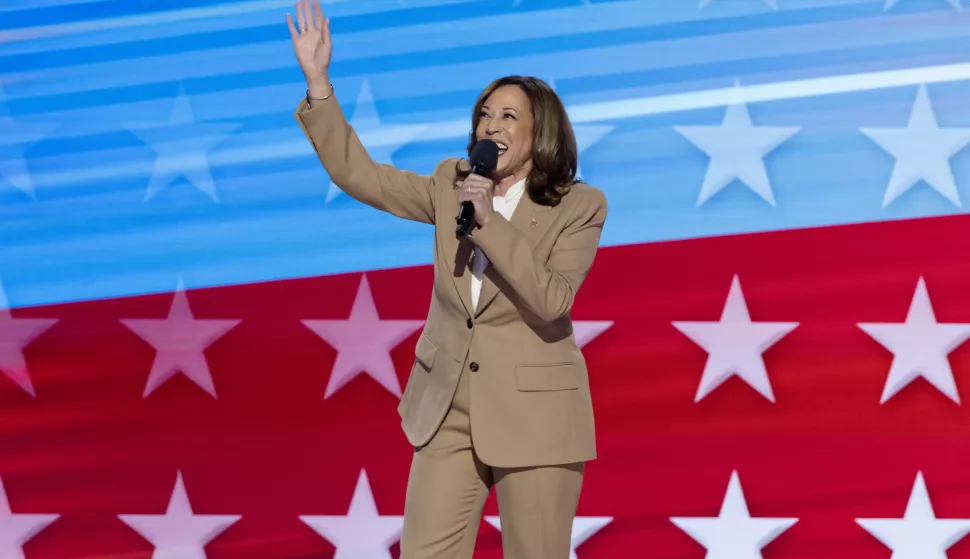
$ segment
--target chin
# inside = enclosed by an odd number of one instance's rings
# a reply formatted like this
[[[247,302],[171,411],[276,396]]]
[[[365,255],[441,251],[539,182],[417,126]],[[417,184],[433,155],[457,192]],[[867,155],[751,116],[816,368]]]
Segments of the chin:
[[[496,168],[494,173],[497,177],[501,179],[513,174],[513,170],[506,165],[499,164]]]

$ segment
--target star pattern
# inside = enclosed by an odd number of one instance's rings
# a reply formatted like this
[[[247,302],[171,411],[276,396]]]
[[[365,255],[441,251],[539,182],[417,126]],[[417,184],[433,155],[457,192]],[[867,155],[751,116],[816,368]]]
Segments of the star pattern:
[[[12,512],[2,480],[0,480],[0,557],[7,559],[25,559],[22,546],[49,525],[59,518],[59,514],[16,514]]]
[[[855,522],[892,550],[892,559],[947,559],[947,550],[970,532],[970,519],[941,519],[936,517],[929,496],[922,472],[918,472],[902,518],[857,518]]]
[[[573,321],[574,336],[578,347],[582,348],[608,329],[613,326],[613,321],[577,321]]]
[[[304,515],[299,518],[336,548],[334,559],[393,559],[389,548],[399,540],[403,527],[403,516],[387,515],[380,515],[365,471],[361,471],[346,515]]]
[[[424,320],[397,320],[381,319],[378,314],[367,277],[363,274],[349,317],[345,319],[318,319],[302,320],[303,324],[338,351],[325,392],[324,399],[328,398],[360,374],[365,373],[398,398],[402,395],[400,383],[390,355],[391,350],[424,325]]]
[[[726,493],[717,517],[671,517],[670,521],[707,549],[706,559],[762,559],[761,550],[797,522],[797,518],[752,517],[749,512],[737,472],[733,470]]]
[[[721,126],[675,126],[674,129],[711,158],[697,202],[700,206],[737,179],[771,205],[776,203],[763,158],[799,131],[801,127],[785,126],[754,126],[745,103],[739,101],[728,104]],[[735,96],[740,90],[740,86],[735,83]]]
[[[858,327],[895,355],[879,403],[884,403],[917,378],[923,378],[954,402],[961,403],[947,355],[970,338],[970,323],[939,323],[936,319],[924,278],[920,276],[904,323],[859,323]]]
[[[709,353],[700,384],[695,397],[695,402],[699,401],[735,374],[771,402],[776,401],[761,354],[798,326],[798,322],[753,322],[749,314],[738,276],[734,275],[731,286],[719,321],[710,322],[684,321],[673,322],[673,326]]]
[[[204,548],[208,543],[240,519],[242,515],[203,515],[194,513],[185,488],[181,472],[178,472],[176,482],[165,514],[119,514],[118,518],[146,539],[152,543],[155,549],[151,559],[206,559]]]
[[[570,548],[569,559],[578,559],[576,549],[613,520],[613,517],[603,516],[592,517],[588,516],[575,516],[571,527]],[[486,516],[485,520],[497,530],[501,531],[501,523],[500,516]]]
[[[23,349],[50,327],[57,323],[58,319],[24,318],[13,318],[2,281],[0,278],[0,374],[4,375],[29,395],[36,396],[36,394],[24,355]]]
[[[217,397],[212,377],[204,354],[205,349],[242,321],[238,319],[197,319],[193,316],[185,291],[183,282],[180,277],[168,317],[164,319],[121,319],[122,323],[154,347],[157,351],[143,394],[145,398],[161,385],[180,372],[213,397]]]
[[[157,153],[153,172],[146,190],[144,200],[150,200],[175,179],[183,177],[215,202],[220,202],[206,155],[240,128],[242,124],[212,123],[198,123],[195,117],[183,86],[179,87],[169,119],[163,122],[147,123],[128,123],[122,124]]]
[[[859,130],[897,159],[882,203],[883,207],[887,206],[922,180],[934,190],[958,207],[962,207],[949,159],[970,143],[970,128],[939,128],[925,85],[920,85],[907,127],[864,127]]]
[[[351,126],[358,135],[369,156],[377,163],[393,165],[392,154],[405,145],[411,142],[426,129],[428,125],[415,125],[391,126],[382,124],[377,111],[369,80],[364,79],[356,101],[356,105],[350,122]],[[331,181],[325,200],[327,204],[337,198],[342,192],[338,186]]]
[[[7,107],[5,91],[0,83],[0,149],[0,186],[5,181],[31,198],[36,200],[36,194],[34,186],[24,155],[25,151],[33,144],[46,138],[61,125],[50,123],[36,123],[13,119]]]

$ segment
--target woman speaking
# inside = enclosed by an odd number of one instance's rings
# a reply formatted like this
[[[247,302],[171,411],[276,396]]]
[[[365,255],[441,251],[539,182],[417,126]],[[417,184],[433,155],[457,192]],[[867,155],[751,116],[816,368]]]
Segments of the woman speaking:
[[[572,523],[580,496],[585,462],[596,457],[593,414],[585,362],[573,336],[570,309],[594,259],[608,209],[602,192],[576,180],[577,146],[566,112],[553,90],[539,79],[515,76],[498,79],[483,90],[472,111],[469,155],[480,141],[491,140],[498,148],[497,164],[487,178],[472,172],[472,164],[465,158],[445,159],[428,177],[373,162],[346,119],[327,74],[332,52],[330,29],[317,1],[299,0],[296,21],[286,16],[296,55],[309,87],[294,114],[335,185],[358,201],[400,217],[434,225],[434,285],[426,325],[416,344],[415,359],[399,407],[404,433],[415,448],[407,486],[401,559],[471,559],[486,497],[494,486],[500,514],[505,559],[569,559]],[[473,225],[466,235],[456,235],[456,219],[463,201],[473,205]]]

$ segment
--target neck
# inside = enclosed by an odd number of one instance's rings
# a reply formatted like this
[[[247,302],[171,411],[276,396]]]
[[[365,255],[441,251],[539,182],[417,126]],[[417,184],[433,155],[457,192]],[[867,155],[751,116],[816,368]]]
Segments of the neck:
[[[528,176],[528,171],[523,171],[502,177],[493,189],[493,195],[498,196],[505,196],[510,188],[521,180]]]

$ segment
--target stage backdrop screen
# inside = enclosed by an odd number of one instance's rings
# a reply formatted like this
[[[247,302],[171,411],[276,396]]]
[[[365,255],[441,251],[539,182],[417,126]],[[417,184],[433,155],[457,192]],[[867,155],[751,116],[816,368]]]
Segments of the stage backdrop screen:
[[[575,559],[889,559],[970,558],[970,249],[970,5],[954,0],[333,0],[322,3],[333,33],[332,83],[340,106],[375,162],[426,175],[444,158],[467,155],[473,103],[490,80],[515,73],[545,79],[567,106],[579,152],[579,179],[603,191],[610,207],[596,260],[571,309],[575,337],[585,356],[595,408],[598,458],[588,464],[571,540]],[[371,209],[333,185],[294,116],[307,90],[285,23],[291,0],[1,0],[0,5],[0,558],[25,559],[376,559],[397,557],[411,456],[398,413],[432,294],[433,227]],[[476,557],[501,558],[501,525],[493,495],[480,523]]]

